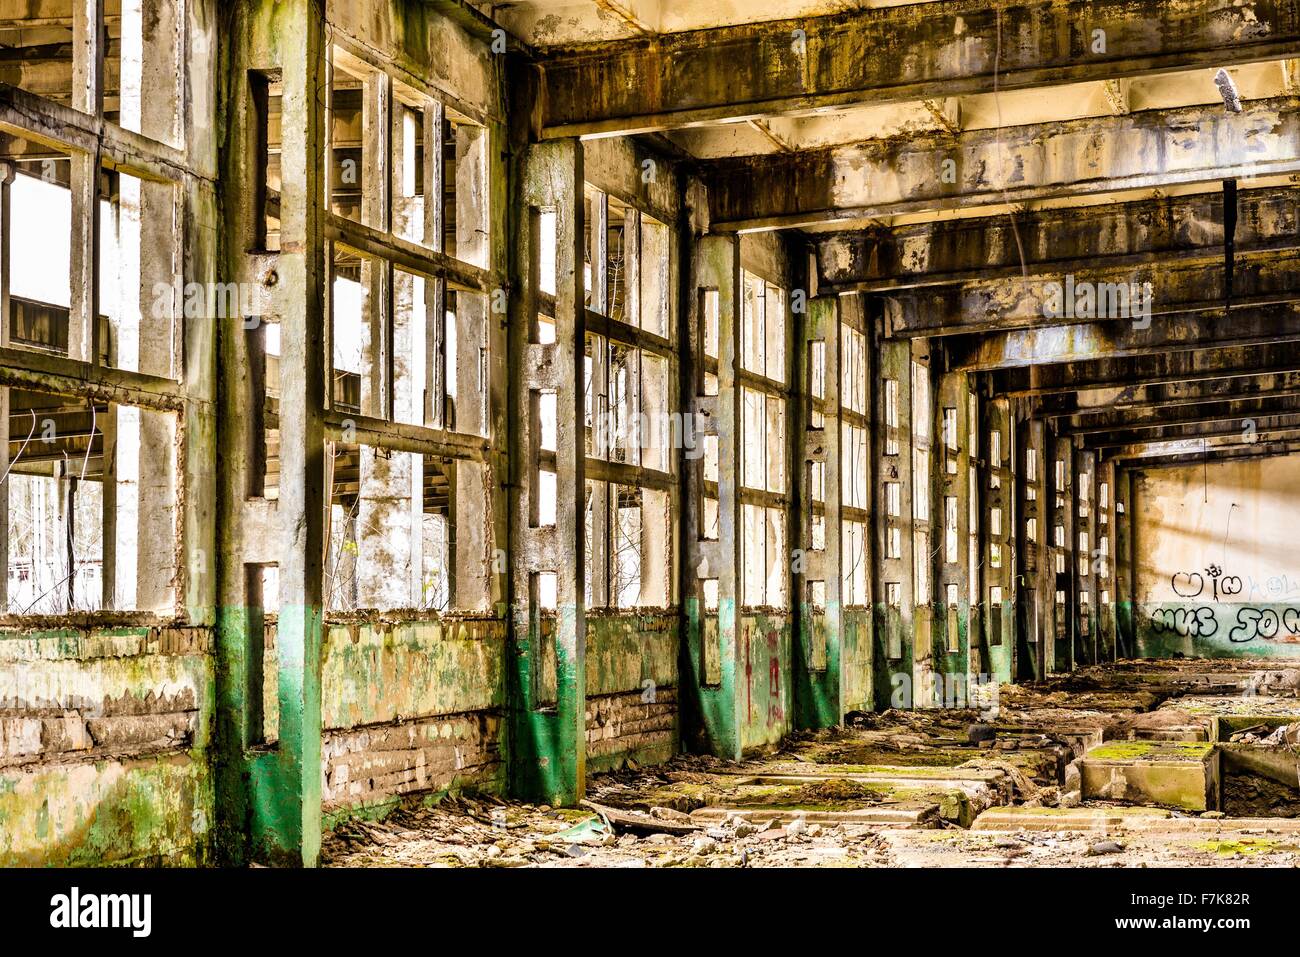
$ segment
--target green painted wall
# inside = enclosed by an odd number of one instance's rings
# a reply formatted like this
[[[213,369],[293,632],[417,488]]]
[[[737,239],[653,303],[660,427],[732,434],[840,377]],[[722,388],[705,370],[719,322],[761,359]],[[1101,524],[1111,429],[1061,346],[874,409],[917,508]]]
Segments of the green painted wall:
[[[505,627],[502,621],[488,618],[453,618],[327,625],[322,652],[322,725],[326,731],[426,716],[505,708]]]
[[[846,607],[841,611],[842,635],[841,650],[842,660],[842,706],[845,713],[857,710],[867,711],[873,708],[874,694],[872,669],[873,655],[873,613],[869,607]]]
[[[675,612],[629,613],[595,613],[588,613],[586,665],[588,733],[592,733],[593,717],[605,696],[621,696],[617,706],[631,709],[629,724],[618,729],[622,734],[612,746],[588,747],[587,772],[597,773],[625,766],[629,759],[640,765],[663,763],[681,750],[679,699],[680,618]],[[651,734],[640,733],[639,723],[667,724],[667,730]]]
[[[117,864],[194,865],[209,861],[214,798],[208,761],[213,711],[213,662],[209,629],[150,627],[0,632],[0,866]]]
[[[742,751],[760,749],[777,744],[793,727],[793,693],[791,659],[791,627],[788,615],[778,613],[746,612],[740,616],[738,639],[739,645],[739,672],[737,676],[737,705]]]
[[[586,679],[588,696],[602,695],[641,690],[648,679],[660,687],[677,687],[680,632],[677,613],[589,613],[587,621]]]
[[[154,758],[107,760],[0,772],[0,866],[99,866],[119,864],[194,866],[208,861],[209,824],[212,818],[212,786],[206,761],[200,756],[181,754]]]
[[[1136,606],[1137,649],[1139,657],[1172,657],[1176,652],[1188,656],[1247,658],[1300,657],[1300,604],[1286,603],[1167,602],[1145,603]]]

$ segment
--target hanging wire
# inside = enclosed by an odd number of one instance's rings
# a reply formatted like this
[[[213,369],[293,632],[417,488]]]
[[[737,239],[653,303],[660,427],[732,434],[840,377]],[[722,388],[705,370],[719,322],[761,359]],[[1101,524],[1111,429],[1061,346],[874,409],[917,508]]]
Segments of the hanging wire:
[[[32,424],[28,435],[21,446],[17,455],[8,464],[4,473],[0,478],[0,486],[7,479],[13,467],[21,458],[33,436],[36,426],[36,414],[34,408],[30,410],[32,418]]]

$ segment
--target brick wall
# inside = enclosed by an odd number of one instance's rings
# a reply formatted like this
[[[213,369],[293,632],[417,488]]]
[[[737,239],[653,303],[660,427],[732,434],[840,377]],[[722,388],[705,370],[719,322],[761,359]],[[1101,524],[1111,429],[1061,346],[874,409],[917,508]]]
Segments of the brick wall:
[[[484,617],[425,615],[335,622],[326,627],[322,658],[322,807],[327,826],[351,811],[390,804],[404,795],[471,789],[498,793],[505,788],[505,768],[500,746],[505,700],[505,625],[501,620]]]
[[[407,794],[444,791],[454,787],[496,790],[503,766],[499,748],[501,716],[485,712],[435,717],[340,731],[326,731],[322,744],[322,807],[327,818],[351,807],[377,805]]]
[[[587,698],[586,717],[587,762],[589,771],[608,770],[623,766],[630,758],[640,765],[664,762],[678,750],[677,731],[677,696],[674,688],[655,688],[636,691]]]

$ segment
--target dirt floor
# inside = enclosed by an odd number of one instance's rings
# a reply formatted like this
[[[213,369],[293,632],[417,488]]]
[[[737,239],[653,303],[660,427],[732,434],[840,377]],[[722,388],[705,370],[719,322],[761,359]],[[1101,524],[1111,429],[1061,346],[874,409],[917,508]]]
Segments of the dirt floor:
[[[379,821],[350,820],[325,836],[322,859],[327,866],[372,867],[992,867],[1297,866],[1300,862],[1300,670],[1293,664],[1184,660],[1117,663],[1030,686],[1003,686],[995,711],[935,710],[851,715],[846,727],[794,736],[777,752],[739,763],[682,755],[665,765],[594,776],[580,808],[551,808],[483,796],[462,795],[430,805],[407,802]]]

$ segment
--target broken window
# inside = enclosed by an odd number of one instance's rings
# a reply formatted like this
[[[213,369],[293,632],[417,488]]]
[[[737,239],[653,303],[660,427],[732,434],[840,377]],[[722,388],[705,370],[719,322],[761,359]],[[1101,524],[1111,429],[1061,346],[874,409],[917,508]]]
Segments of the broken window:
[[[842,428],[841,464],[842,486],[842,503],[844,507],[865,510],[867,506],[867,449],[868,435],[865,428],[844,424]]]
[[[53,615],[104,610],[176,614],[179,590],[177,580],[178,515],[176,502],[177,446],[175,413],[110,402],[97,396],[58,394],[0,385],[0,473],[5,488],[0,500],[0,552],[6,556],[7,573],[0,585],[0,605],[8,615]]]
[[[945,470],[948,475],[957,475],[957,460],[956,455],[959,449],[958,441],[959,437],[957,420],[958,410],[954,408],[943,408],[943,443],[945,450]]]
[[[856,521],[844,522],[842,544],[843,586],[842,603],[846,606],[865,607],[869,601],[867,590],[867,527],[865,523]]]
[[[742,560],[744,564],[742,603],[752,606],[784,607],[787,600],[785,545],[785,494],[787,490],[786,388],[785,349],[786,334],[784,290],[749,272],[741,271],[741,366],[753,375],[741,391],[740,466],[742,510]]]
[[[915,602],[918,606],[928,604],[930,600],[930,568],[931,556],[929,546],[929,535],[927,530],[917,529],[914,533],[914,549],[913,553]]]
[[[331,46],[324,163],[327,206],[327,351],[331,368],[327,384],[326,487],[329,491],[325,588],[327,612],[374,609],[480,610],[490,606],[498,563],[488,561],[495,548],[490,473],[474,446],[458,437],[488,437],[489,305],[486,281],[442,256],[487,267],[487,132],[428,93],[396,78],[386,66],[368,60],[363,50]],[[556,419],[555,396],[536,395],[539,460],[529,478],[533,522],[554,522]],[[271,160],[280,141],[274,103],[279,87],[271,81],[266,122],[268,202],[278,170]],[[532,584],[544,605],[554,606],[554,573],[544,571]],[[270,359],[279,352],[266,328],[268,392],[276,377]],[[269,440],[266,497],[275,497],[273,454]]]
[[[944,502],[945,563],[955,563],[958,559],[958,502],[956,496],[946,496]]]
[[[885,455],[899,455],[898,423],[899,419],[898,402],[898,381],[894,379],[885,379],[884,384]]]
[[[593,607],[665,607],[672,601],[673,564],[671,498],[674,432],[683,428],[676,416],[674,352],[669,345],[671,304],[667,289],[672,231],[635,208],[587,184],[583,192],[588,217],[584,266],[587,308],[604,317],[601,334],[587,333],[584,360],[584,420],[587,485],[588,529],[587,594]],[[700,535],[716,539],[719,520],[717,495],[718,463],[717,436],[689,436],[703,446],[699,453],[704,479]]]

